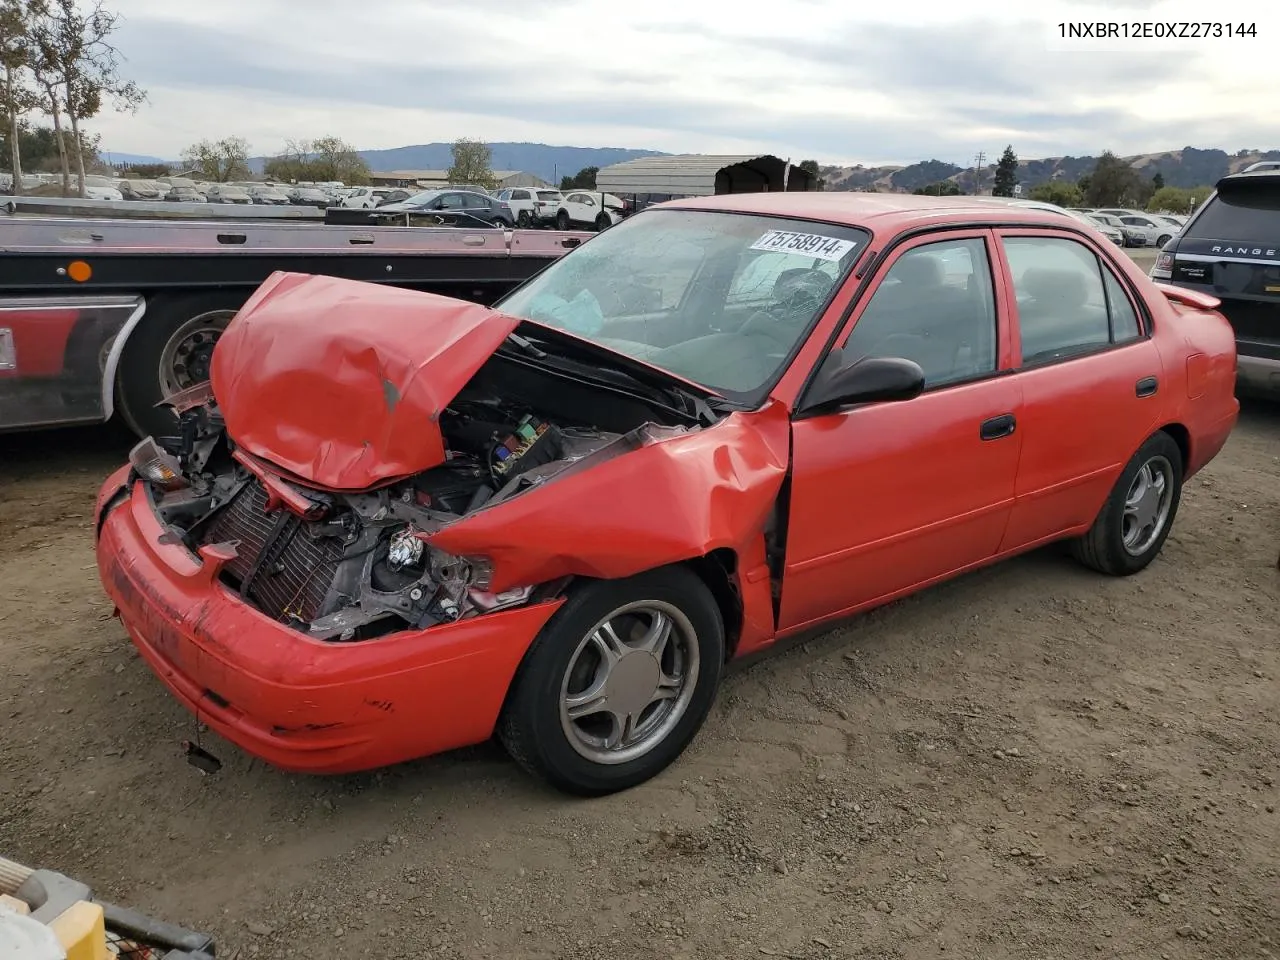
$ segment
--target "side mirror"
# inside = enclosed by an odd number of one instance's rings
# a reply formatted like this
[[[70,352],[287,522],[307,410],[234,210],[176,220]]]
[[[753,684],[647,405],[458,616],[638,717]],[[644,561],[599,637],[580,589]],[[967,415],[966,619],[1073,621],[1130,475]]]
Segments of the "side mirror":
[[[830,372],[822,370],[808,393],[800,413],[809,416],[832,412],[840,408],[863,403],[910,400],[921,394],[925,386],[925,374],[918,363],[904,358],[864,357],[847,364],[839,363],[825,365]]]

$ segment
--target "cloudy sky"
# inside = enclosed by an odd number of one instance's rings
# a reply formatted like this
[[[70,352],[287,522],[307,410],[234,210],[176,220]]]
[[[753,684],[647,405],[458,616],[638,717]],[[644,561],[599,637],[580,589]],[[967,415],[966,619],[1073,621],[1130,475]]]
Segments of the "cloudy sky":
[[[365,150],[473,136],[484,140],[646,148],[675,152],[770,152],[828,162],[893,163],[932,158],[964,163],[1012,144],[1023,158],[1117,151],[1123,154],[1193,146],[1280,148],[1275,51],[1280,50],[1280,4],[1272,0],[1118,0],[1082,2],[986,0],[854,3],[847,0],[642,0],[228,0],[189,4],[166,0],[106,0],[126,18],[117,37],[127,75],[148,89],[150,100],[135,116],[106,113],[92,123],[107,150],[174,158],[195,139],[242,135],[259,155],[277,151],[285,139],[337,135]],[[1208,40],[1065,41],[1054,37],[1057,22],[1069,20],[1154,21],[1201,20],[1209,14],[1257,24],[1257,37]]]

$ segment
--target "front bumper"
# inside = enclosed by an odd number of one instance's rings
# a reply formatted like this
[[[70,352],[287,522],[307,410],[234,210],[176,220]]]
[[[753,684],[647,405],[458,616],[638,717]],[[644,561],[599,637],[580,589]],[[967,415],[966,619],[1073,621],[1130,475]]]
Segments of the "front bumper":
[[[102,582],[135,646],[164,684],[198,719],[247,752],[285,770],[310,773],[346,773],[375,768],[482,742],[491,736],[513,676],[531,642],[562,601],[557,600],[363,642],[340,644],[313,640],[258,613],[218,581],[217,572],[226,555],[206,546],[198,559],[180,545],[159,543],[163,531],[142,482],[128,486],[127,467],[109,478],[99,496],[97,558]]]

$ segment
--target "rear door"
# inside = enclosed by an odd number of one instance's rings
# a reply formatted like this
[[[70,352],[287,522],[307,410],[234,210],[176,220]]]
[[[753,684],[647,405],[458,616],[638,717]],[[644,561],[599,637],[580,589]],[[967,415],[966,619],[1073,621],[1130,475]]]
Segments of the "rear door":
[[[1016,473],[1023,436],[1019,387],[1011,372],[1006,307],[990,230],[968,230],[923,236],[900,247],[873,279],[873,293],[836,341],[848,360],[860,356],[897,356],[919,362],[927,375],[926,392],[910,401],[867,404],[793,423],[792,476],[779,628],[789,630],[875,603],[994,557],[1013,506]]]
[[[1022,453],[1017,475],[1016,498],[1001,550],[1020,549],[1094,520],[1124,465],[1157,426],[1165,387],[1161,358],[1149,335],[1149,326],[1136,293],[1097,246],[1081,237],[1047,230],[999,230],[999,241],[1011,287],[1017,365],[1022,401]]]

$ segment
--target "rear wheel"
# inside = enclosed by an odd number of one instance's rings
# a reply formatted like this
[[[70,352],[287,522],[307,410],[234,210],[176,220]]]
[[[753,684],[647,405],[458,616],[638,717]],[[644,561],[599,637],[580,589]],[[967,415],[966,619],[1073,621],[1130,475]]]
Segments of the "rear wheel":
[[[1171,530],[1179,505],[1184,465],[1180,449],[1171,436],[1162,431],[1150,437],[1129,462],[1117,481],[1106,503],[1087,534],[1071,544],[1073,555],[1085,565],[1108,575],[1126,576],[1144,569],[1159,553]]]
[[[116,393],[119,410],[128,425],[140,436],[171,436],[178,422],[169,409],[155,406],[163,399],[208,379],[213,347],[243,302],[240,296],[216,295],[153,300],[142,320],[126,342],[117,373]]]
[[[532,645],[512,687],[499,724],[499,736],[515,761],[561,790],[580,795],[602,795],[633,787],[660,773],[680,755],[702,725],[714,699],[724,659],[724,632],[719,610],[707,587],[691,571],[676,567],[651,571],[620,581],[593,581],[572,592]]]
[[[571,227],[571,222],[568,213],[562,210],[557,213],[555,220],[557,228],[562,231],[568,231]]]

